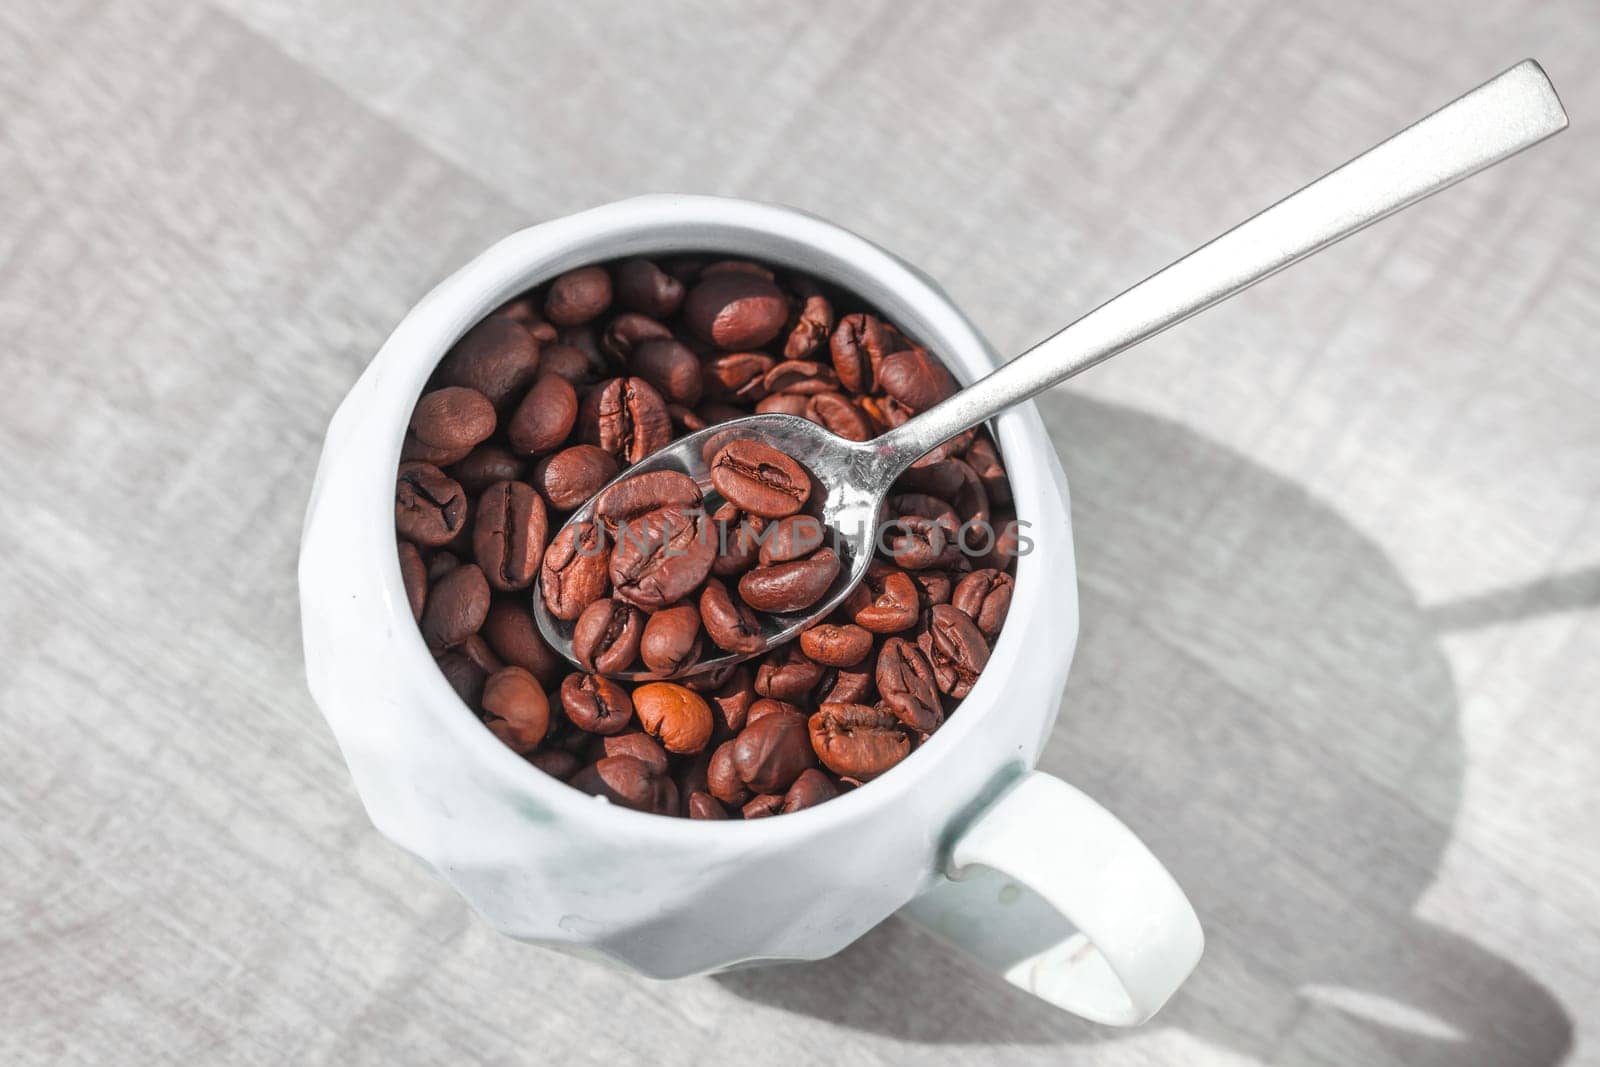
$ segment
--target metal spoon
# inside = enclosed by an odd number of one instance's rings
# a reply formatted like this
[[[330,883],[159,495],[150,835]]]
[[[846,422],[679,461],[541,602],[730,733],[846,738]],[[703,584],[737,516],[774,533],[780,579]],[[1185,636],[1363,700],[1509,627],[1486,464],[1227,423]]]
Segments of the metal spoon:
[[[725,442],[744,436],[766,442],[799,461],[814,475],[822,501],[820,515],[840,555],[840,574],[823,598],[802,612],[761,616],[767,648],[782,644],[832,611],[862,579],[870,561],[882,504],[893,482],[915,461],[945,441],[1057,383],[1139,343],[1378,220],[1565,129],[1568,119],[1543,69],[1532,59],[1523,61],[1130,288],[960,392],[872,441],[852,443],[803,418],[780,414],[758,415],[714,426],[677,440],[627,469],[617,481],[655,470],[677,470],[692,476],[706,493],[708,513],[720,502],[707,474],[709,457]],[[534,614],[546,642],[573,662],[572,624],[550,616],[537,589],[533,597]],[[749,658],[751,653],[712,655],[681,674],[696,674]],[[593,519],[595,497],[574,512],[567,525]],[[612,674],[625,680],[662,677],[638,670]]]

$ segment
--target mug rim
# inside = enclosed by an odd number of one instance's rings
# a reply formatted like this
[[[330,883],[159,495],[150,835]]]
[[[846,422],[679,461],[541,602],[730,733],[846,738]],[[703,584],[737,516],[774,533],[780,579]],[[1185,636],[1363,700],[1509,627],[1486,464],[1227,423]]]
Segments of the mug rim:
[[[867,299],[893,321],[915,323],[907,332],[925,340],[930,332],[939,338],[941,358],[965,386],[1000,363],[988,343],[935,282],[876,244],[816,215],[786,206],[734,198],[684,194],[648,194],[601,205],[518,230],[497,241],[436,286],[409,310],[368,366],[379,392],[374,405],[384,446],[372,454],[383,464],[364,480],[377,490],[357,518],[376,544],[397,546],[391,487],[410,413],[438,362],[465,331],[511,298],[570,268],[634,256],[717,252],[747,256],[802,270],[860,294],[863,282],[839,280],[852,271],[882,290]],[[876,779],[811,808],[766,819],[697,820],[636,811],[585,794],[532,765],[485,729],[438,668],[409,610],[396,549],[381,553],[377,577],[388,612],[405,620],[398,638],[406,654],[397,666],[434,714],[448,706],[444,727],[506,790],[528,794],[564,819],[598,818],[614,832],[669,835],[760,834],[759,843],[769,848],[855,820],[916,790],[986,717],[1006,710],[992,697],[1003,683],[994,667],[1024,641],[1018,623],[1049,590],[1040,551],[1018,556],[1013,605],[985,669],[963,703],[986,711],[953,716],[904,760]],[[1012,407],[990,420],[1012,488],[1017,519],[1037,533],[1044,494],[1057,491],[1053,446],[1035,415],[1030,426],[1031,401]],[[666,236],[670,227],[693,227],[698,235],[689,241]],[[819,257],[825,265],[795,262],[797,249]],[[1062,529],[1049,535],[1071,538],[1069,513]]]

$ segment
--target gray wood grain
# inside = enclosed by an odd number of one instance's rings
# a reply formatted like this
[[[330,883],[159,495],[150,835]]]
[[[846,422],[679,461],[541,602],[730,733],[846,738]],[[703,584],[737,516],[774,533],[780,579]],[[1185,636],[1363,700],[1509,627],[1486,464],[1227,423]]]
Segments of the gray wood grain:
[[[1504,1064],[1600,1063],[1600,506],[1600,145],[1600,15],[1589,2],[1242,4],[640,4],[137,2],[0,6],[0,709],[0,1060],[10,1063],[590,1062]],[[931,272],[1005,351],[1017,348],[1236,219],[1526,54],[1543,60],[1574,118],[1568,134],[1266,284],[1041,401],[1073,483],[1085,633],[1046,763],[1123,814],[1190,888],[1211,940],[1197,976],[1151,1027],[1123,1034],[1076,1022],[1009,990],[910,926],[892,920],[832,961],[661,985],[501,940],[369,826],[301,679],[293,570],[300,517],[326,417],[390,327],[431,283],[507,229],[639,191],[696,190],[789,202],[858,229]]]

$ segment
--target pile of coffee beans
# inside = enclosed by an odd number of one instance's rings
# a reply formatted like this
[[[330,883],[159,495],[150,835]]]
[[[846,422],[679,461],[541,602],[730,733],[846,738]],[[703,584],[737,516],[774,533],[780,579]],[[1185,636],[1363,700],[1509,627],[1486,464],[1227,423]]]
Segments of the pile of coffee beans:
[[[579,268],[507,303],[468,331],[442,360],[412,413],[398,472],[395,509],[401,572],[412,612],[444,676],[490,731],[536,767],[585,791],[638,810],[706,819],[753,818],[811,807],[888,771],[938,728],[975,683],[1006,617],[1021,538],[999,453],[986,431],[967,431],[923,458],[897,482],[866,580],[843,605],[791,643],[743,663],[681,678],[630,684],[606,676],[627,669],[674,675],[717,649],[743,653],[761,648],[758,613],[802,610],[823,596],[841,566],[819,525],[809,475],[793,459],[756,440],[731,440],[711,458],[712,483],[723,503],[707,515],[699,487],[685,475],[662,470],[619,481],[597,502],[593,521],[560,531],[568,515],[626,469],[679,435],[751,413],[779,411],[806,417],[851,440],[868,440],[954,393],[957,383],[935,357],[850,294],[749,261],[687,256],[659,261],[636,259]],[[578,671],[543,642],[529,610],[536,594],[554,617],[572,622]]]

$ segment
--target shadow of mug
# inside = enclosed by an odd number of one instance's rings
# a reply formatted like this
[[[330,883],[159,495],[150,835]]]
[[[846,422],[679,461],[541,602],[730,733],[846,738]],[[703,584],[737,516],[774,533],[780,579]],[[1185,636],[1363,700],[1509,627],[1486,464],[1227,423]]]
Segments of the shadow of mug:
[[[1463,781],[1457,698],[1436,625],[1378,546],[1335,512],[1280,477],[1172,422],[1059,390],[1039,401],[1072,483],[1084,628],[1060,720],[1039,766],[1080,786],[1132,825],[1184,885],[1207,928],[1207,952],[1194,976],[1153,1023],[1264,1061],[1555,1065],[1572,1045],[1572,1022],[1556,999],[1516,964],[1414,914],[1448,843]],[[919,928],[894,919],[828,961],[723,973],[714,980],[741,997],[863,1030],[926,1043],[1067,1043],[1114,1041],[1120,1032],[1078,1021],[1002,983]]]

